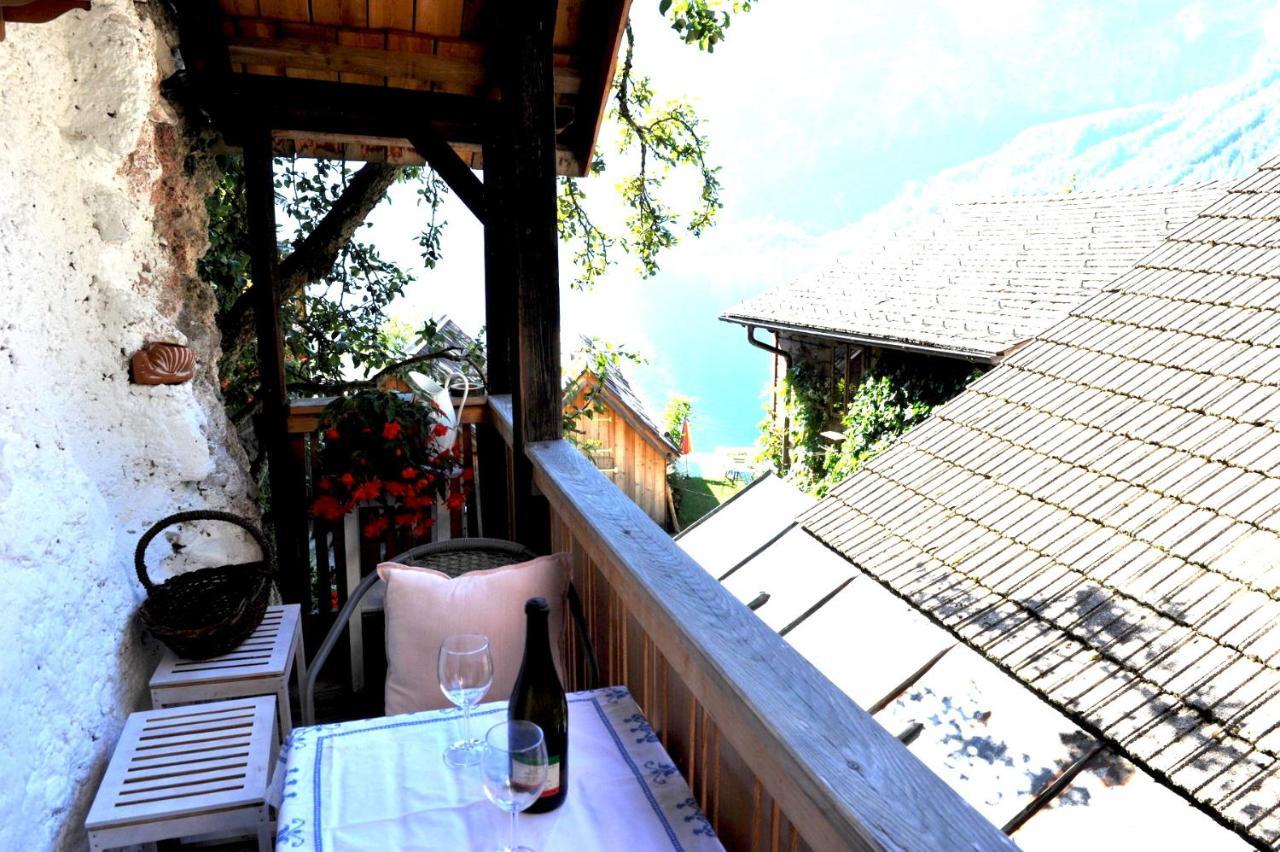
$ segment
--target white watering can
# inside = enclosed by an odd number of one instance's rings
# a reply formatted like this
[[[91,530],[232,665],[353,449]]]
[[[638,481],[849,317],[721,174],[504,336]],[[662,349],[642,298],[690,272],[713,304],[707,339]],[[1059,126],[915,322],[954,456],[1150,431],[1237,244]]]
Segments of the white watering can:
[[[425,374],[418,372],[409,372],[407,378],[410,385],[416,394],[433,402],[440,412],[441,422],[448,430],[445,434],[432,439],[431,446],[432,452],[437,455],[447,452],[453,448],[456,442],[463,409],[466,404],[471,388],[470,382],[464,373],[455,370],[447,373],[442,383]],[[461,401],[455,410],[450,392],[452,388],[459,388],[463,391]]]

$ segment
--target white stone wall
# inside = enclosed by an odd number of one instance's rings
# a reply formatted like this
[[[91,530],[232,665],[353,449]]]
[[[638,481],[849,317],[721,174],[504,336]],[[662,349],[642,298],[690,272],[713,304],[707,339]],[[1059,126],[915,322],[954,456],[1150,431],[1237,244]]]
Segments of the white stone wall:
[[[74,12],[45,25],[9,25],[0,49],[0,601],[4,615],[0,669],[0,851],[84,847],[81,823],[126,714],[142,706],[157,648],[141,637],[134,613],[144,594],[132,571],[132,547],[151,522],[175,510],[207,506],[253,512],[242,455],[218,399],[212,293],[194,277],[194,262],[204,248],[206,170],[184,168],[188,148],[178,118],[158,95],[157,83],[172,71],[170,45],[158,4],[125,0],[95,0],[92,12]],[[170,388],[130,385],[127,358],[147,340],[184,341],[195,349],[200,370],[195,382]],[[211,534],[183,531],[182,563],[242,561],[252,552],[245,541],[205,525]],[[151,548],[151,563],[179,561],[163,538]]]

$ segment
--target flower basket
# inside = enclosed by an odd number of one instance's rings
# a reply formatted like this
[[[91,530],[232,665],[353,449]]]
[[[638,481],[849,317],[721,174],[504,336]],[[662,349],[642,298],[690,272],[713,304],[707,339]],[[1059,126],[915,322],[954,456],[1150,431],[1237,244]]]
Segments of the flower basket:
[[[262,533],[255,525],[236,515],[219,511],[198,510],[177,513],[161,519],[141,537],[135,551],[135,565],[138,578],[149,593],[139,613],[143,623],[152,634],[181,657],[198,660],[225,654],[242,644],[262,621],[268,604],[275,574],[274,554]],[[260,561],[204,568],[176,575],[157,586],[149,578],[144,560],[146,547],[167,526],[197,520],[219,520],[240,526],[251,534],[261,549],[263,557]]]
[[[316,517],[333,523],[362,507],[370,510],[360,532],[365,539],[379,539],[390,534],[400,540],[418,540],[428,535],[434,523],[434,507],[441,500],[451,509],[459,509],[464,498],[461,489],[450,495],[450,483],[460,481],[464,487],[472,474],[460,466],[458,449],[450,447],[441,448],[439,441],[449,433],[443,414],[433,402],[381,391],[364,391],[329,402],[320,421],[322,440],[311,512]]]

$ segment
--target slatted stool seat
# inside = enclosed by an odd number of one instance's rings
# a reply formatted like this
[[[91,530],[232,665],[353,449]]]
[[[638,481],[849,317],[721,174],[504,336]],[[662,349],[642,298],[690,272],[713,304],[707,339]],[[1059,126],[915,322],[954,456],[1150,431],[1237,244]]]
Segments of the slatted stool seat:
[[[272,848],[273,828],[267,795],[269,779],[278,749],[273,695],[134,713],[129,716],[85,823],[91,851],[213,833],[257,835],[260,852]]]
[[[291,732],[291,707],[288,687],[290,672],[295,674],[300,691],[306,677],[306,664],[303,652],[299,604],[268,607],[262,623],[243,644],[228,654],[206,660],[186,660],[167,649],[149,684],[154,709],[207,701],[250,696],[273,695],[277,700],[279,735],[282,740]]]

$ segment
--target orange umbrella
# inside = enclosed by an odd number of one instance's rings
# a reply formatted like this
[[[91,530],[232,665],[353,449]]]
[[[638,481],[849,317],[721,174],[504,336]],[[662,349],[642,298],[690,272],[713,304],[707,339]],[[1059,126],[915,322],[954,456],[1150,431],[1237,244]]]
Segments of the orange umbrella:
[[[691,453],[691,441],[690,434],[689,421],[687,418],[683,421],[682,428],[682,433],[680,447],[680,454],[686,456]]]

